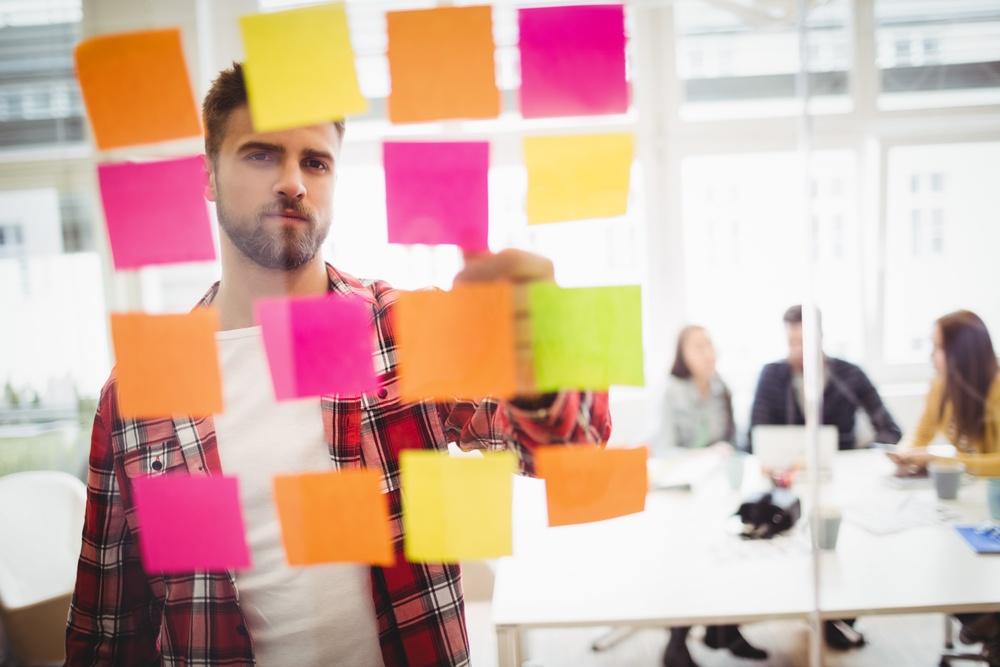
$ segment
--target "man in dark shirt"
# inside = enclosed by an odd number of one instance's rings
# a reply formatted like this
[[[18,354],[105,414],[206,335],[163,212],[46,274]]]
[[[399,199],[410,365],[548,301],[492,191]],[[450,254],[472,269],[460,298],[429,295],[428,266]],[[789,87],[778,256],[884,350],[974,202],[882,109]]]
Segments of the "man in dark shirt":
[[[857,409],[864,409],[875,431],[875,442],[897,443],[901,436],[901,431],[884,405],[877,391],[860,367],[840,359],[825,356],[822,374],[824,385],[822,404],[822,424],[836,426],[839,433],[839,449],[854,449],[856,445],[855,426]],[[784,315],[789,351],[787,359],[767,364],[761,372],[752,408],[751,427],[759,425],[804,424],[802,371],[803,367],[802,326],[802,307],[797,305],[788,309]],[[749,441],[752,452],[752,436]]]
[[[854,449],[856,445],[855,426],[857,409],[864,409],[875,431],[875,442],[897,443],[901,436],[901,431],[884,405],[875,387],[860,368],[846,361],[823,355],[822,379],[824,386],[821,409],[823,424],[836,426],[839,433],[839,450]],[[759,379],[751,413],[751,433],[755,425],[804,424],[803,356],[802,333],[802,307],[797,305],[788,309],[784,316],[789,350],[787,359],[765,365]],[[824,620],[824,638],[832,648],[846,649],[864,645],[863,635],[853,628],[856,619]],[[748,442],[752,453],[752,435]]]

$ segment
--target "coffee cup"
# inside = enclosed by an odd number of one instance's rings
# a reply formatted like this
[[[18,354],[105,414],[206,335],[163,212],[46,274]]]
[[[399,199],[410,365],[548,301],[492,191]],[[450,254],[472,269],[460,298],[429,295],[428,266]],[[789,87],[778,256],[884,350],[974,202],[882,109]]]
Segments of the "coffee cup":
[[[812,528],[814,544],[820,549],[835,549],[837,542],[839,533],[839,529],[842,521],[842,515],[839,509],[827,507],[828,508],[821,508],[812,514]]]
[[[991,517],[995,520],[1000,520],[1000,477],[995,478],[989,478],[985,480],[985,484],[987,497],[987,501]]]
[[[949,460],[940,460],[936,459],[928,463],[927,469],[933,481],[938,498],[944,500],[952,500],[957,498],[959,487],[966,468],[962,462]]]

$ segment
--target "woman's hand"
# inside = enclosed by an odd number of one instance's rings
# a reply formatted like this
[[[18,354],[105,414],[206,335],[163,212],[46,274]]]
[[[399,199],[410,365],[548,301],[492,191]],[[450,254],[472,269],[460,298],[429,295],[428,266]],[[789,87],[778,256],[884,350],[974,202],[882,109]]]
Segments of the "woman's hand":
[[[896,476],[904,477],[913,476],[923,473],[926,469],[927,465],[934,457],[928,453],[924,448],[906,448],[888,452],[887,457],[897,465]]]

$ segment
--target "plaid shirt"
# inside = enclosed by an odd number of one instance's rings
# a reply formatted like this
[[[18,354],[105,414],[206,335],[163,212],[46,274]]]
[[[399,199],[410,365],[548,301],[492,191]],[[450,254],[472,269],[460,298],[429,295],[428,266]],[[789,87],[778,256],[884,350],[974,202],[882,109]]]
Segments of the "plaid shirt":
[[[181,417],[133,421],[120,417],[114,372],[103,390],[93,428],[86,516],[76,586],[69,615],[66,647],[67,665],[254,665],[253,644],[240,608],[233,572],[197,572],[175,575],[144,571],[136,544],[141,537],[132,499],[132,481],[138,476],[173,474],[205,475],[222,473],[212,418]],[[388,497],[397,564],[391,567],[371,567],[371,582],[384,665],[467,665],[469,655],[459,566],[409,562],[404,558],[399,469],[399,451],[410,448],[446,450],[448,440],[465,449],[499,450],[510,446],[517,452],[523,472],[532,472],[532,449],[540,444],[607,441],[611,429],[606,393],[560,392],[549,409],[531,412],[494,400],[403,403],[398,394],[396,347],[389,309],[398,294],[384,282],[361,281],[328,267],[330,291],[361,298],[371,305],[378,343],[376,361],[380,387],[374,395],[322,397],[323,429],[334,469],[376,467],[383,471],[382,490]],[[210,304],[219,288],[217,283],[202,300],[201,306]]]

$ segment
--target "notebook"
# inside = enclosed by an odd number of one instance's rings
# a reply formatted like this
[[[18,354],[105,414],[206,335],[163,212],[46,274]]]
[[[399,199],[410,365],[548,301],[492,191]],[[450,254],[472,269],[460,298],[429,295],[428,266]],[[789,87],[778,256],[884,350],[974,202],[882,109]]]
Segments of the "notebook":
[[[1000,540],[995,533],[983,533],[977,532],[977,527],[970,525],[959,525],[954,528],[964,539],[969,546],[978,554],[1000,554]]]
[[[792,469],[807,470],[806,441],[806,427],[801,425],[757,425],[752,428],[753,451],[763,469],[778,470],[788,470]],[[818,459],[820,475],[825,477],[832,473],[833,465],[839,442],[839,435],[836,426],[825,425],[819,428],[819,446]]]

